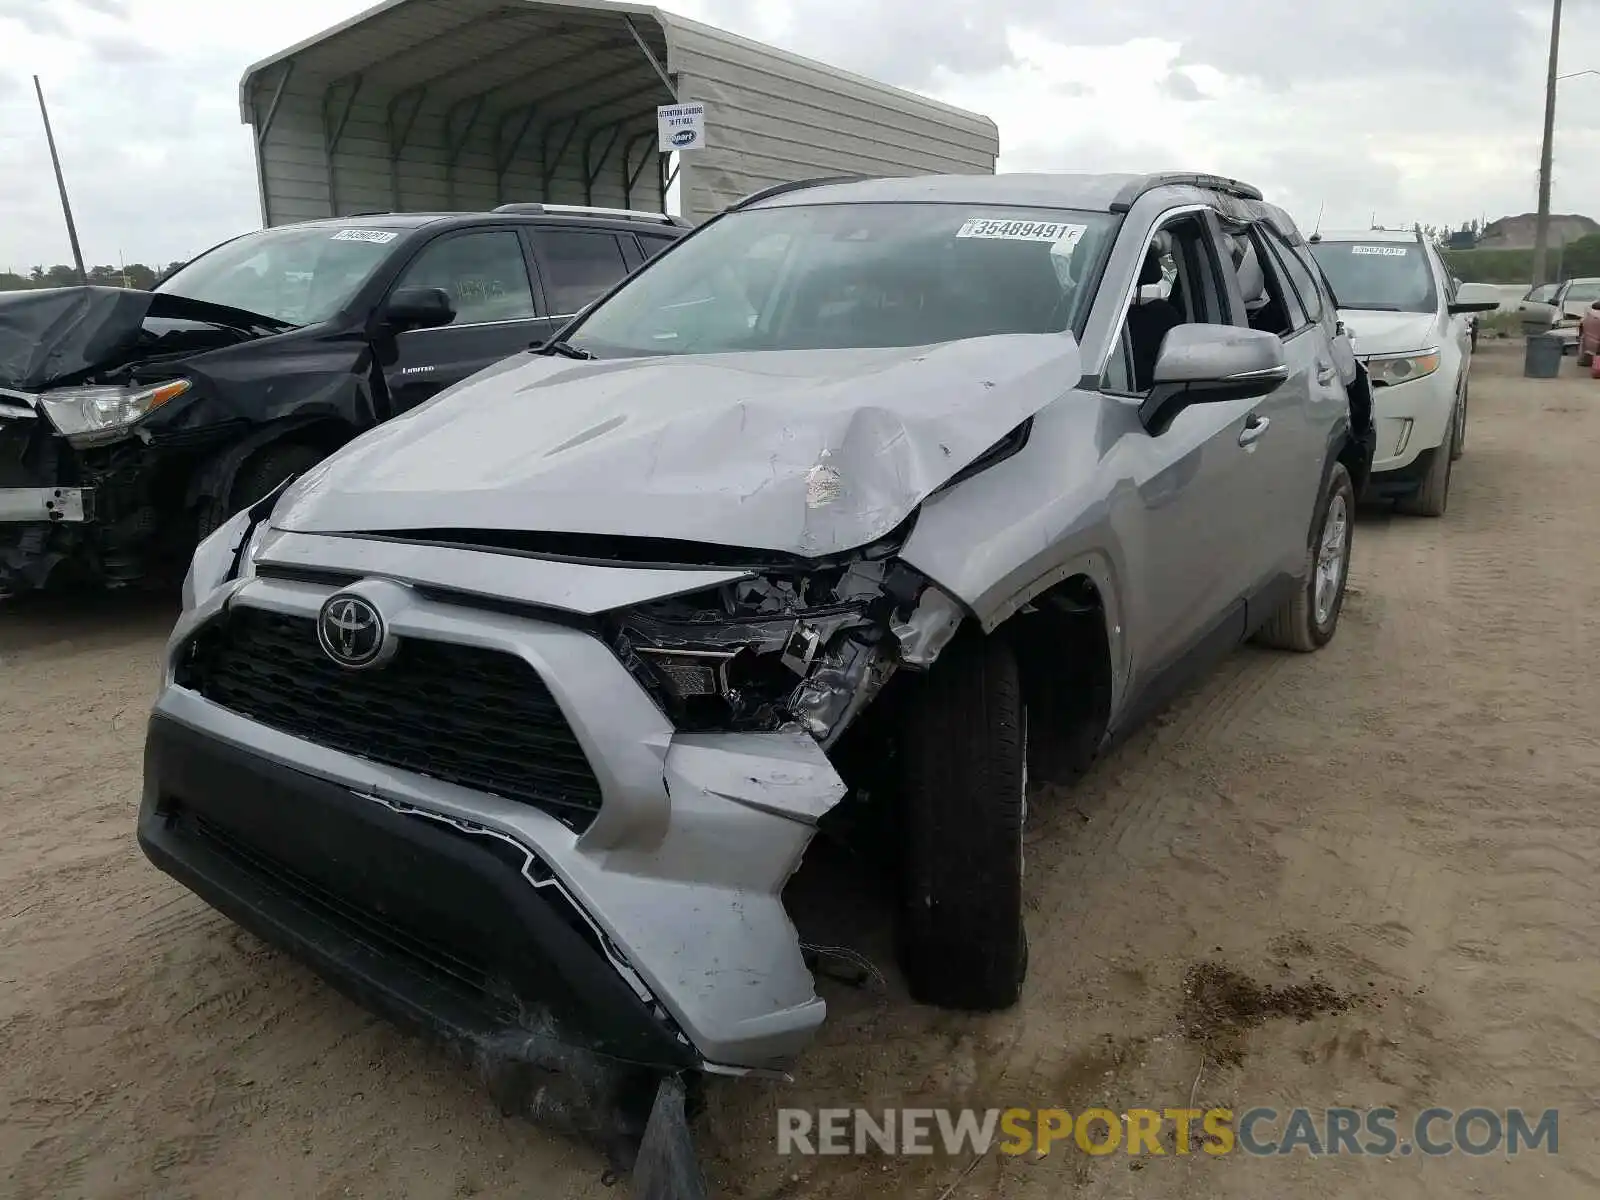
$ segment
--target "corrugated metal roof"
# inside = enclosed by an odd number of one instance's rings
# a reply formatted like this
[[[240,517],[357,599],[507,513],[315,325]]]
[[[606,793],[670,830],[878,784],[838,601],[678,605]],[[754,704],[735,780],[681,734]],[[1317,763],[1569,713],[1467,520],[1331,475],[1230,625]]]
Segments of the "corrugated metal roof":
[[[706,142],[680,157],[683,213],[700,219],[768,183],[822,174],[919,175],[942,171],[993,172],[998,135],[989,119],[643,5],[597,0],[389,0],[250,67],[241,82],[241,117],[255,128],[259,183],[266,223],[322,216],[357,207],[491,206],[507,198],[629,205],[666,187],[653,136],[656,106],[679,98],[707,104]]]

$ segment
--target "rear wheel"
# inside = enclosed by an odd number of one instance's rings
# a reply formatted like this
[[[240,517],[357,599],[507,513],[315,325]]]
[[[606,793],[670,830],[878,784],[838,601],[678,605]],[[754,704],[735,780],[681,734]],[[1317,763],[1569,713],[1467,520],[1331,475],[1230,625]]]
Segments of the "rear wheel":
[[[1259,631],[1257,639],[1268,646],[1300,652],[1313,652],[1331,640],[1338,626],[1347,584],[1355,505],[1354,488],[1348,471],[1342,463],[1335,463],[1318,509],[1316,530],[1308,552],[1307,579]]]
[[[1444,443],[1435,449],[1428,471],[1416,493],[1398,500],[1397,511],[1409,515],[1432,517],[1441,517],[1446,512],[1453,465],[1455,459],[1454,446],[1457,419],[1453,413],[1447,425]]]
[[[1001,1010],[1017,1002],[1026,971],[1027,947],[1022,915],[1023,833],[1027,779],[1025,711],[1017,662],[1011,645],[1002,638],[973,635],[959,639],[946,650],[910,704],[902,729],[905,784],[902,799],[903,858],[900,883],[899,945],[902,965],[912,996],[920,1002],[969,1011]]]

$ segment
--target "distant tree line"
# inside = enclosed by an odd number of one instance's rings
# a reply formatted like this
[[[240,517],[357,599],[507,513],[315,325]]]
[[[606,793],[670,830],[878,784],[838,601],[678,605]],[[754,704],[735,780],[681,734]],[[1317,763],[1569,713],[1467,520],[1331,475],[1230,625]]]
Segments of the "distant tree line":
[[[182,264],[175,262],[163,267],[152,267],[142,263],[131,263],[123,267],[100,265],[88,269],[88,282],[93,285],[118,287],[149,288],[162,276]],[[78,285],[80,281],[75,268],[64,263],[49,267],[33,266],[25,275],[9,271],[0,271],[0,291],[9,291],[72,286]]]
[[[1533,251],[1529,249],[1489,249],[1455,250],[1446,249],[1441,252],[1453,272],[1465,282],[1525,284],[1532,282]],[[1555,244],[1550,247],[1546,273],[1550,282],[1568,278],[1600,276],[1600,235],[1589,235],[1564,244]]]

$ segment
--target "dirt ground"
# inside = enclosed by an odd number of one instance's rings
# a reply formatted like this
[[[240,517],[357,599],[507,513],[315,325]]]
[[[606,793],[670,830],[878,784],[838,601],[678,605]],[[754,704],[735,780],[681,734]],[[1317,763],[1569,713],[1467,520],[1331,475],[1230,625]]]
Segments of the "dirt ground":
[[[1600,933],[1600,542],[1600,385],[1569,371],[1561,381],[1523,381],[1513,348],[1487,345],[1474,372],[1469,441],[1443,521],[1367,516],[1357,528],[1350,600],[1335,644],[1314,657],[1247,650],[1100,766],[1081,788],[1034,798],[1028,849],[1032,967],[1025,1000],[1014,1012],[979,1019],[915,1008],[899,990],[823,985],[831,1020],[792,1084],[718,1083],[697,1130],[716,1193],[729,1197],[1054,1197],[1593,1196],[1599,1191]],[[122,600],[15,608],[0,617],[0,1192],[17,1197],[592,1197],[620,1195],[591,1153],[496,1113],[470,1079],[435,1051],[402,1037],[233,927],[145,863],[133,841],[143,723],[170,608]],[[1559,1155],[1367,1159],[1086,1156],[1068,1148],[1042,1159],[780,1159],[775,1152],[776,1108],[910,1105],[1175,1107],[1395,1106],[1405,1117],[1429,1106],[1560,1109]],[[883,904],[845,873],[807,888],[866,921],[851,942],[889,963]],[[1236,1021],[1239,996],[1265,1010]]]

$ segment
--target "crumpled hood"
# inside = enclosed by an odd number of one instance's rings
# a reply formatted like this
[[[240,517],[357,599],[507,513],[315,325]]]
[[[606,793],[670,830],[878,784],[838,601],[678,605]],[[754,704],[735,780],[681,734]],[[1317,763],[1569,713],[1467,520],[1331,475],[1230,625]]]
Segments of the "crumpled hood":
[[[1345,322],[1355,353],[1362,357],[1383,354],[1410,352],[1438,345],[1434,329],[1434,315],[1426,313],[1393,312],[1377,310],[1341,309],[1340,316]]]
[[[672,356],[587,362],[523,355],[503,362],[362,437],[296,482],[275,511],[273,525],[303,533],[456,530],[533,531],[664,538],[816,556],[859,547],[893,530],[927,496],[1049,402],[1074,387],[1082,372],[1076,343],[1066,335],[998,335],[929,347]]]
[[[124,363],[137,344],[147,318],[198,321],[232,330],[247,338],[289,328],[283,322],[180,296],[99,285],[0,292],[0,386],[34,393],[60,383],[72,383],[95,370]]]

